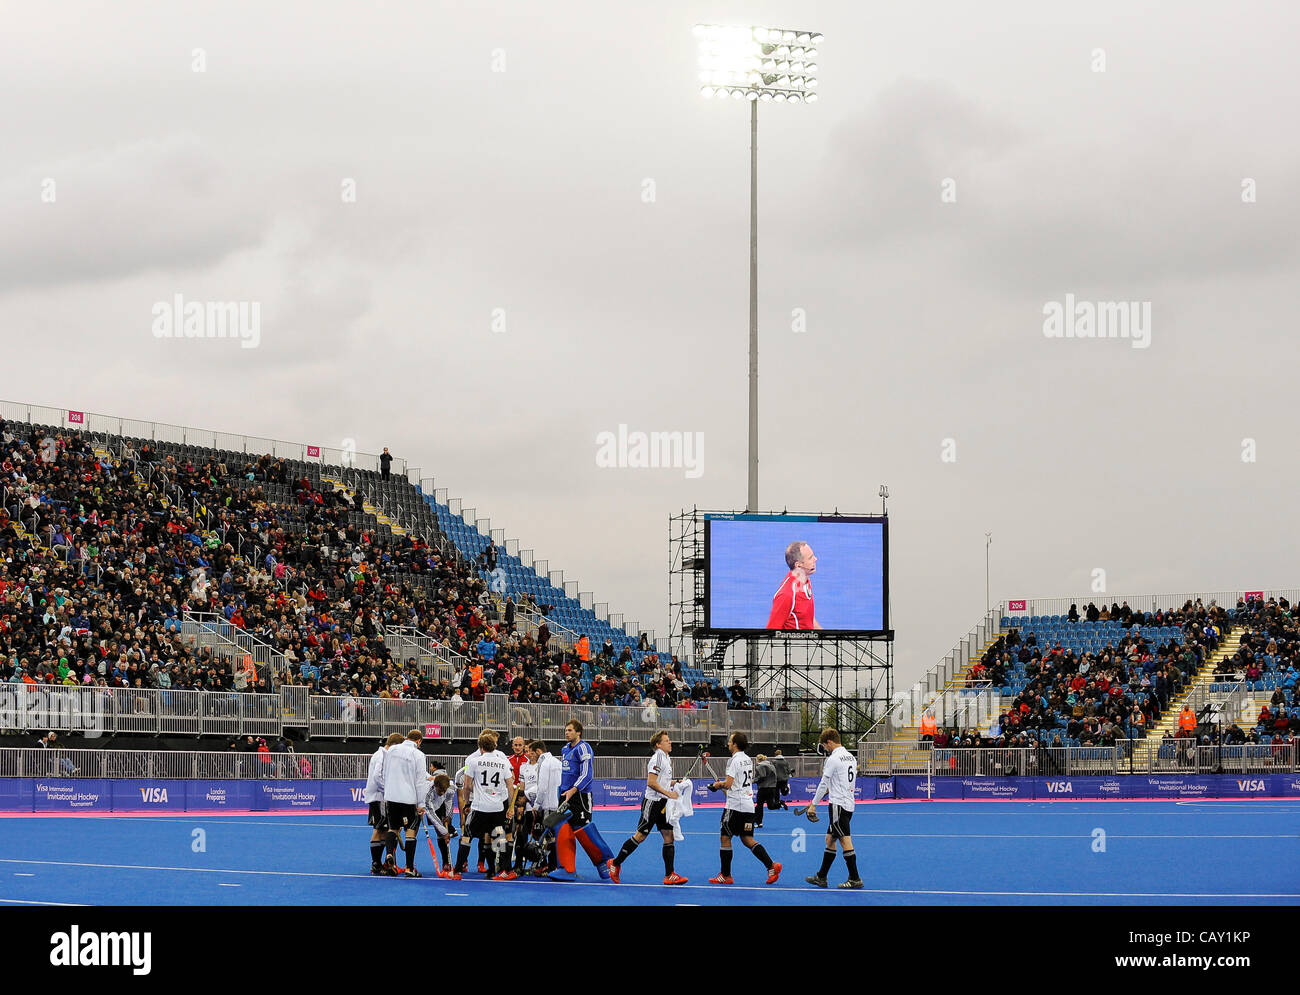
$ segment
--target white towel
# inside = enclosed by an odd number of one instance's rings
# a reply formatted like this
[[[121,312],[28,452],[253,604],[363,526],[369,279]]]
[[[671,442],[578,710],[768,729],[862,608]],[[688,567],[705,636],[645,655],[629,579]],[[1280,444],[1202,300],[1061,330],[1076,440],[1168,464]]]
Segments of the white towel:
[[[673,790],[679,794],[679,799],[669,799],[666,811],[667,818],[673,829],[675,841],[685,840],[685,835],[680,826],[681,819],[692,816],[693,812],[692,800],[693,786],[691,780],[687,779],[673,783]]]

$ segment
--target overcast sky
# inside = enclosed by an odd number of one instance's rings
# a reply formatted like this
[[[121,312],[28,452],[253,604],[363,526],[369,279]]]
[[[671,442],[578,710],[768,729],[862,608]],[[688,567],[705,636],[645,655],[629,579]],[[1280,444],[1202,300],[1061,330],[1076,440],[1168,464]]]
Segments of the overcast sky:
[[[748,108],[699,97],[693,23],[763,24],[824,32],[818,104],[762,107],[759,137],[762,508],[875,511],[879,483],[890,485],[892,593],[899,685],[910,683],[978,622],[984,610],[984,531],[992,530],[992,598],[1086,594],[1099,567],[1111,592],[1172,592],[1300,585],[1295,381],[1300,223],[1300,8],[1290,2],[707,3],[703,2],[219,2],[0,4],[0,314],[3,398],[336,446],[389,447],[630,620],[667,631],[667,517],[682,508],[743,509],[747,492]],[[152,306],[174,298],[260,302],[260,345],[154,338]],[[633,430],[704,432],[704,471],[598,468],[595,437],[622,424]],[[1151,343],[1047,338],[1043,306],[1069,294],[1082,301],[1150,303]]]

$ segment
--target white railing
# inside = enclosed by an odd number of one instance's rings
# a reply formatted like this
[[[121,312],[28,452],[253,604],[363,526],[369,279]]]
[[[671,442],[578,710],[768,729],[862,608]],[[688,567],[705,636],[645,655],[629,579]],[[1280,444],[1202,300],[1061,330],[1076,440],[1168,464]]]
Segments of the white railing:
[[[726,737],[733,730],[745,731],[753,743],[797,744],[801,735],[799,712],[732,710],[715,701],[707,708],[660,708],[652,704],[631,707],[526,703],[512,703],[503,695],[489,695],[485,702],[310,696],[310,736],[346,739],[361,738],[379,739],[390,733],[415,728],[436,727],[430,734],[437,738],[472,742],[483,728],[490,728],[510,737],[549,738],[561,743],[565,724],[574,717],[584,724],[584,737],[592,742],[638,742],[664,728],[676,740],[706,744],[712,737]]]
[[[106,436],[146,438],[155,441],[217,449],[255,455],[269,454],[275,457],[373,471],[380,470],[379,455],[359,452],[339,447],[318,446],[259,437],[88,412],[74,411],[55,407],[0,400],[0,416],[12,421],[51,425],[67,431],[81,431]],[[391,473],[405,475],[407,460],[393,457]],[[308,448],[319,450],[319,456],[308,456]]]
[[[1091,601],[1099,608],[1126,603],[1134,611],[1146,612],[1179,610],[1189,601],[1200,600],[1207,609],[1212,601],[1224,609],[1233,609],[1245,596],[1245,591],[1229,591],[1132,595],[1091,594],[1074,597],[1011,599],[1000,602],[998,608],[999,617],[1009,617],[1014,625],[1019,618],[1058,615],[1066,617],[1072,604],[1077,607],[1081,618],[1086,618],[1086,607]],[[1263,590],[1263,599],[1284,598],[1293,603],[1300,601],[1300,589]],[[1010,600],[1024,601],[1026,609],[1011,611],[1008,607]]]
[[[0,777],[148,779],[208,779],[239,780],[258,779],[365,780],[371,753],[257,752],[236,749],[218,752],[62,749],[56,748],[0,748]],[[595,757],[594,776],[601,779],[645,780],[647,756]],[[678,751],[673,756],[674,777],[710,778],[723,776],[725,765],[723,757],[712,758],[706,765],[696,752]],[[792,777],[821,776],[822,758],[787,758]],[[461,755],[428,753],[428,758],[454,775],[465,760]],[[548,749],[557,756],[564,741],[547,742]]]
[[[42,686],[8,683],[0,685],[0,732],[31,733],[50,731],[76,733],[92,738],[122,733],[161,736],[184,736],[279,735],[283,728],[280,696],[275,694],[133,688]]]
[[[287,658],[272,646],[234,625],[217,613],[187,612],[182,615],[182,636],[195,636],[201,645],[228,647],[230,653],[246,654],[251,657],[260,676],[282,678],[290,672]]]
[[[859,741],[859,755],[864,765],[879,752],[887,749],[899,730],[917,724],[922,714],[929,710],[941,695],[954,687],[968,663],[977,656],[987,642],[1001,632],[1000,615],[992,610],[908,691],[897,691],[889,708],[868,730]]]
[[[931,748],[923,759],[902,759],[886,754],[860,766],[865,774],[928,774],[932,776],[1071,776],[1178,773],[1285,773],[1297,771],[1299,743],[1223,745],[1203,743],[1192,737],[1164,740],[1152,738],[1141,740],[1119,740],[1114,746],[1006,748],[991,747]]]

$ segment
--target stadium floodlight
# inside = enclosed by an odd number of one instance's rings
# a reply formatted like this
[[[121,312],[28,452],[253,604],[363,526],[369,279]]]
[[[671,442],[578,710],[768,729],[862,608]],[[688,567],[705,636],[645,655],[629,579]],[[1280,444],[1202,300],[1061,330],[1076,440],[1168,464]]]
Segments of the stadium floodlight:
[[[759,103],[816,103],[817,64],[813,62],[824,39],[818,32],[761,26],[696,24],[692,33],[698,41],[700,93],[703,97],[747,99],[751,110],[750,204],[750,296],[749,407],[748,512],[758,513],[758,384],[757,283],[757,112]]]

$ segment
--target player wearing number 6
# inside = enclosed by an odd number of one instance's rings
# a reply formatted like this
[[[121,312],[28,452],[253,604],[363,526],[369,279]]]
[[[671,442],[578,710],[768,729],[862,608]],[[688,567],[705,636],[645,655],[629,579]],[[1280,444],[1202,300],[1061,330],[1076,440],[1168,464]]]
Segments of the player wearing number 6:
[[[733,836],[739,836],[743,844],[768,870],[767,884],[776,884],[783,865],[772,861],[765,848],[754,840],[753,762],[745,753],[748,743],[745,733],[737,731],[732,733],[728,741],[731,758],[727,766],[726,777],[709,785],[709,791],[726,791],[726,801],[722,816],[720,853],[721,867],[719,875],[708,880],[712,884],[734,884],[731,874]]]
[[[478,737],[478,752],[467,757],[464,771],[464,788],[470,799],[468,819],[462,819],[462,833],[453,880],[460,880],[467,867],[471,840],[475,838],[486,841],[487,875],[489,879],[512,880],[517,876],[509,870],[506,824],[514,805],[515,787],[511,765],[503,753],[496,749],[497,733],[485,729]]]
[[[811,804],[806,809],[809,819],[816,822],[816,807],[823,797],[829,795],[830,815],[822,864],[817,874],[806,878],[807,883],[823,888],[828,886],[827,876],[836,857],[836,843],[842,850],[849,877],[837,887],[844,889],[860,889],[864,887],[859,875],[854,847],[850,832],[850,823],[855,805],[854,795],[857,766],[853,755],[842,745],[839,732],[831,727],[823,730],[819,738],[819,746],[827,753],[823,775]]]

